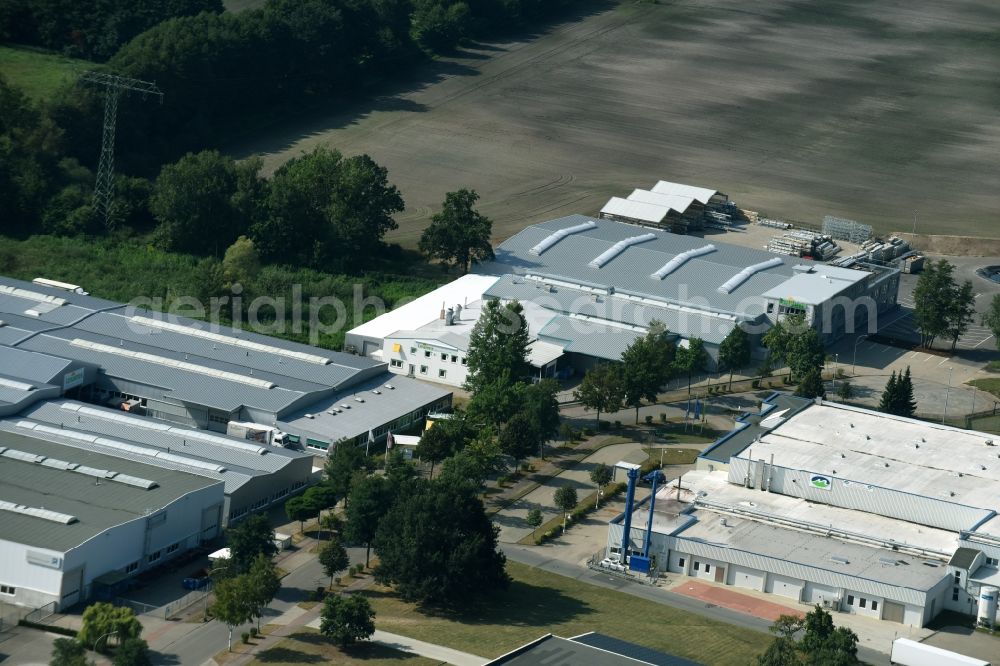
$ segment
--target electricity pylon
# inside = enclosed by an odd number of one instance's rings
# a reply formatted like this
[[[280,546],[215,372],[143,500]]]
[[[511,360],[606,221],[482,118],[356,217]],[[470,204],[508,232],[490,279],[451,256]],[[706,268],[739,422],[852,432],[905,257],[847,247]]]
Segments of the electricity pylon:
[[[137,91],[143,94],[143,99],[148,94],[158,95],[162,104],[163,94],[154,83],[100,72],[91,71],[82,74],[80,81],[104,87],[105,101],[102,143],[94,195],[95,204],[98,212],[103,218],[106,226],[110,226],[110,214],[113,195],[114,151],[118,101],[123,92]]]

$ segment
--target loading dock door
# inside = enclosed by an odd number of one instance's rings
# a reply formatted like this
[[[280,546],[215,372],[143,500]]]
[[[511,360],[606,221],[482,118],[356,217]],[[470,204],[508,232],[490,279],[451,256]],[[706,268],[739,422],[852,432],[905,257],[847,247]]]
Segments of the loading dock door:
[[[797,600],[801,600],[802,581],[792,578],[773,574],[769,580],[766,592]]]
[[[888,621],[894,622],[902,624],[904,621],[905,608],[903,604],[896,603],[894,602],[884,601],[883,608],[882,619]]]
[[[764,577],[762,573],[758,571],[740,566],[733,566],[733,585],[750,589],[759,590],[763,588]]]

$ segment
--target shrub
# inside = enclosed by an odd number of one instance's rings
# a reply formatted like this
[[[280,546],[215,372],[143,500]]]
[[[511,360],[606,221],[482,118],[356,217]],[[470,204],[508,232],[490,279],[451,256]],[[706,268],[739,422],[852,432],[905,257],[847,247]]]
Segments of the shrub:
[[[616,430],[620,430],[622,426],[622,422],[619,420],[615,420],[614,422],[615,428]]]
[[[241,640],[243,644],[248,644],[249,642],[250,637],[250,633],[248,632],[242,632],[241,636]]]
[[[600,420],[598,426],[599,431],[605,431],[610,429],[610,422],[606,420]]]
[[[585,428],[582,428],[581,432],[584,437],[589,437],[594,435],[594,430],[588,427],[583,427]]]
[[[653,416],[651,415],[646,415],[644,420],[647,425],[651,425],[653,421]]]
[[[510,478],[506,475],[498,475],[496,481],[498,486],[502,488],[508,483],[510,482]]]
[[[341,584],[342,578],[340,577],[336,577],[335,576],[334,581],[337,586],[340,586]]]
[[[667,414],[665,413],[661,413],[660,412],[659,417],[661,423],[666,423],[667,419]]]
[[[530,463],[526,462],[522,462],[521,465],[521,470],[524,472],[529,472],[533,470],[533,466]]]
[[[755,378],[752,382],[752,388],[757,390],[760,386],[760,380]]]
[[[255,639],[258,635],[258,631],[256,627],[255,626],[251,626],[249,630],[250,637]]]

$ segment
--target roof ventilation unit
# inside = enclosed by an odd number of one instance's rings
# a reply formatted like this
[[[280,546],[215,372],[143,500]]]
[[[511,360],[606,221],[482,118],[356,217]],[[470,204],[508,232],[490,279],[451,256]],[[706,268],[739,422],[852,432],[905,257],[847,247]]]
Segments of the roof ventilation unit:
[[[766,261],[752,265],[744,269],[735,275],[717,289],[721,293],[730,294],[745,281],[758,272],[784,264],[781,258],[775,257]]]
[[[680,253],[673,258],[662,267],[651,275],[651,278],[661,280],[679,268],[690,259],[710,253],[716,250],[715,245],[709,244],[699,248],[690,250]]]
[[[584,223],[570,227],[558,230],[547,237],[529,250],[529,254],[539,256],[566,237],[571,235],[598,227],[594,221],[589,221]]]
[[[841,564],[845,564],[845,565],[850,563],[849,559],[842,556],[834,555],[829,558],[833,562]]]
[[[364,403],[365,401],[365,399],[361,397],[355,397],[354,400],[359,403]]]
[[[601,268],[628,248],[635,245],[653,240],[657,238],[656,234],[650,233],[628,238],[620,241],[616,243],[610,248],[589,262],[589,266],[593,268]]]
[[[305,415],[304,413],[304,417],[311,420],[315,418],[315,415],[310,413],[306,413]]]
[[[345,403],[343,403],[339,405],[341,409],[350,409],[350,405]]]

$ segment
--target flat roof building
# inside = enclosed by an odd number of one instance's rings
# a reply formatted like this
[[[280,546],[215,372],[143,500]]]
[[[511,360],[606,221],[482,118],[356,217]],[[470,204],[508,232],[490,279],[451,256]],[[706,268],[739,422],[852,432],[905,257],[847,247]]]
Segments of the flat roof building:
[[[51,603],[56,610],[64,609],[99,593],[105,580],[119,581],[156,565],[220,535],[224,502],[223,481],[201,474],[142,463],[82,447],[70,447],[41,439],[31,432],[0,431],[0,577],[5,601],[36,608]]]
[[[788,597],[795,601],[921,627],[944,609],[975,615],[979,588],[1000,580],[1000,468],[994,436],[843,405],[774,394],[758,413],[741,416],[738,427],[702,452],[697,471],[685,475],[679,489],[675,479],[657,495],[651,541],[660,569]],[[632,517],[630,552],[641,552],[649,506],[641,506]],[[613,520],[609,532],[609,553],[621,553],[623,515]]]

